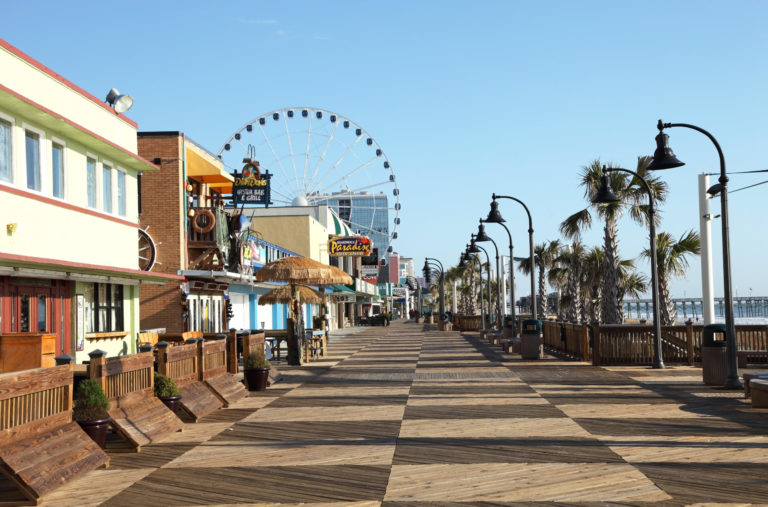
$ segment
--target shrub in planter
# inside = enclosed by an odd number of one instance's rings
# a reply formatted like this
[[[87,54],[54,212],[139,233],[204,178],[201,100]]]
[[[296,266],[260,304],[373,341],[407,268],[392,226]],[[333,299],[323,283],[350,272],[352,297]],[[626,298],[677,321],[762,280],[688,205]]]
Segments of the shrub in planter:
[[[100,447],[105,448],[107,427],[111,419],[108,414],[109,402],[100,385],[97,380],[88,378],[81,381],[78,385],[77,390],[73,398],[73,418],[83,429]]]
[[[173,379],[156,372],[154,374],[154,393],[168,408],[174,412],[178,410],[181,398],[182,397]]]
[[[262,391],[266,389],[269,377],[269,373],[271,365],[265,357],[264,350],[260,349],[251,352],[245,359],[244,370],[244,376],[247,386],[250,391]]]

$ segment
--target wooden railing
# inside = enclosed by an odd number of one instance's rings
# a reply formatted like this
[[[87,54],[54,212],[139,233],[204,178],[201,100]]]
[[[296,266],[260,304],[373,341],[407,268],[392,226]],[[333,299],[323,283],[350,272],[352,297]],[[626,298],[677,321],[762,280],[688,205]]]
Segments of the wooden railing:
[[[101,385],[107,397],[111,400],[132,393],[146,391],[148,396],[153,396],[154,372],[154,358],[152,354],[147,352],[118,357],[106,358],[104,352],[96,350],[90,354],[89,377],[96,379]]]
[[[243,335],[242,340],[243,338],[242,346],[243,344],[243,359],[247,358],[250,353],[260,350],[263,351],[265,350],[265,333],[263,332],[261,333]]]
[[[199,346],[200,362],[200,380],[207,380],[211,378],[219,376],[227,372],[227,361],[226,340],[209,340],[201,342],[198,342]]]
[[[481,330],[482,326],[482,317],[479,315],[456,315],[454,314],[452,318],[452,322],[455,328],[459,331],[477,331]]]
[[[169,347],[167,341],[158,343],[157,361],[158,373],[167,376],[177,382],[192,381],[198,380],[198,347],[196,342],[173,347]]]
[[[59,366],[12,372],[0,375],[0,431],[7,430],[39,420],[50,417],[65,423],[71,421],[73,376],[70,365]]]
[[[549,350],[565,356],[586,361],[591,359],[590,334],[588,326],[578,324],[564,323],[546,320],[542,321],[543,327],[543,342],[545,347]]]
[[[574,324],[551,321],[543,321],[544,344],[547,349],[557,354],[586,361],[591,360],[594,365],[644,365],[653,363],[653,326],[648,324],[638,325],[598,325]],[[701,361],[701,348],[703,325],[686,324],[662,327],[662,358],[665,363],[694,365]],[[758,351],[768,357],[768,325],[736,325],[738,351]]]

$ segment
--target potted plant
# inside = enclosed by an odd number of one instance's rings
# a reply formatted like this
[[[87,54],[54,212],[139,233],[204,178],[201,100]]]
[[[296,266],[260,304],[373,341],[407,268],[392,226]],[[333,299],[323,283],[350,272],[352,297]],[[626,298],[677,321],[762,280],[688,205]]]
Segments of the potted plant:
[[[245,361],[244,370],[244,377],[249,391],[262,391],[266,389],[269,378],[270,365],[269,361],[265,358],[265,354],[263,349],[259,348],[257,350],[250,352]]]
[[[107,412],[110,405],[108,400],[101,386],[97,380],[88,378],[80,381],[73,399],[73,418],[81,427],[101,448],[105,448],[106,442],[106,436],[108,425],[111,419]]]
[[[182,397],[173,379],[156,372],[154,374],[154,393],[169,409],[175,413],[178,409],[180,405],[180,401]]]

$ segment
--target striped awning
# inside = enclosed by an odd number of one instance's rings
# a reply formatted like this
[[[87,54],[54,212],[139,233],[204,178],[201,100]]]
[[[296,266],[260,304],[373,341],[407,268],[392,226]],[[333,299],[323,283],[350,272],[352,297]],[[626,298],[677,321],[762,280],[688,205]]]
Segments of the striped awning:
[[[334,213],[332,213],[333,223],[333,230],[328,232],[332,234],[340,236],[352,236],[353,234],[345,223]]]

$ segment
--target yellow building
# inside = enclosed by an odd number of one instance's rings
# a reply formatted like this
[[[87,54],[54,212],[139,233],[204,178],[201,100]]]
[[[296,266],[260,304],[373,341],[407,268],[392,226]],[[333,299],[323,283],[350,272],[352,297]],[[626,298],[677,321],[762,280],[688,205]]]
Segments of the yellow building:
[[[137,124],[8,43],[0,39],[0,213],[0,334],[21,333],[54,335],[53,347],[42,360],[50,365],[54,354],[69,353],[81,362],[91,350],[101,349],[112,355],[133,352],[139,319],[138,286],[141,282],[162,283],[180,278],[175,275],[152,275],[140,269],[137,182],[139,173],[157,170],[153,164],[137,155]]]

